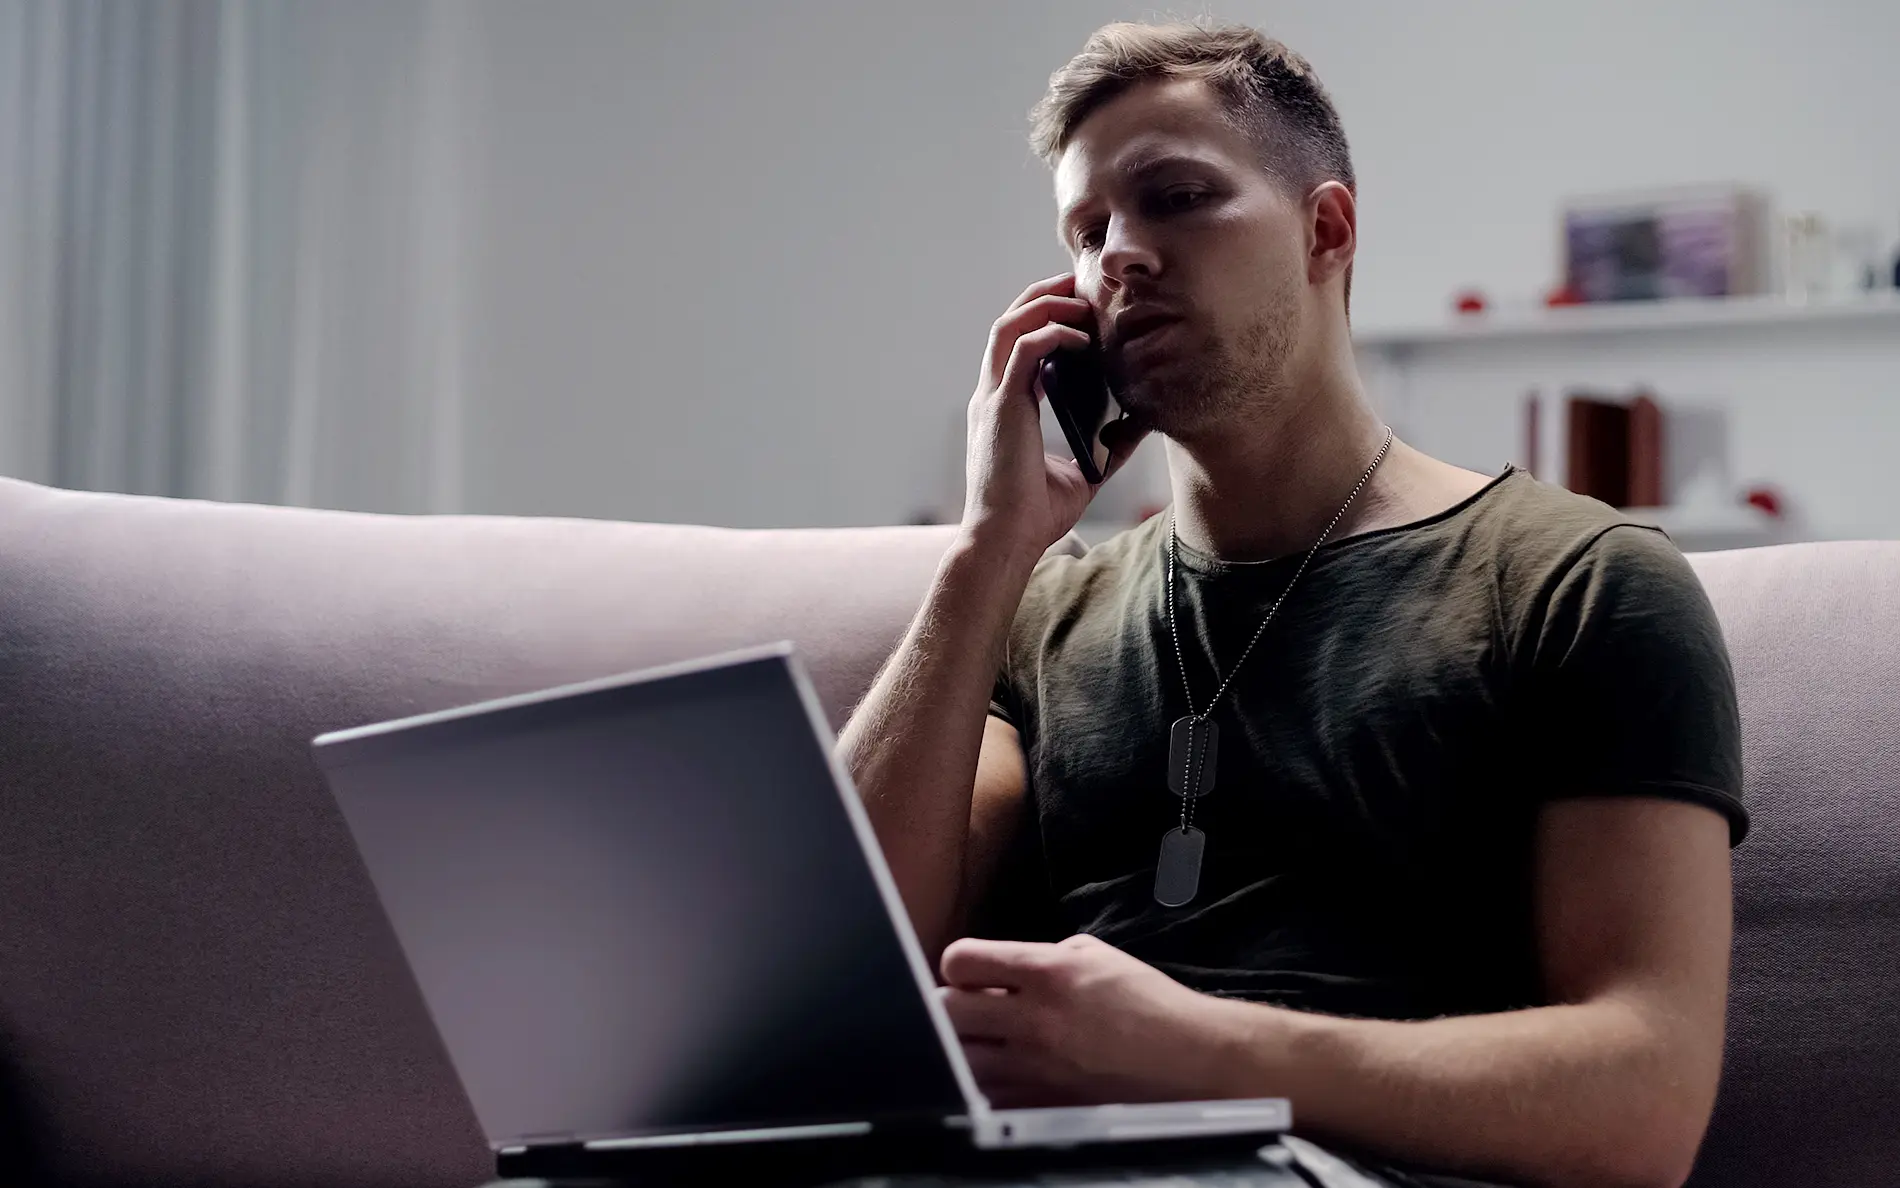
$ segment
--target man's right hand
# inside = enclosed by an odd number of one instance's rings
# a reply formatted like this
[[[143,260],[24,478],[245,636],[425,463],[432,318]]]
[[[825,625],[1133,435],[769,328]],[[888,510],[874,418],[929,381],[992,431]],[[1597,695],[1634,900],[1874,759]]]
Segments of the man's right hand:
[[[976,391],[969,404],[966,498],[962,527],[969,536],[1032,561],[1074,527],[1095,493],[1073,459],[1044,453],[1041,425],[1040,361],[1057,349],[1089,346],[1090,335],[1080,327],[1094,324],[1090,304],[1075,295],[1073,274],[1065,274],[1030,285],[992,326]],[[1120,421],[1105,438],[1111,449],[1104,477],[1117,471],[1142,436]]]
[[[920,941],[932,962],[946,944],[963,933],[969,905],[980,900],[1026,813],[1028,776],[1016,729],[987,713],[1014,614],[1035,565],[1047,549],[1073,527],[1093,494],[1072,458],[1045,456],[1041,426],[1039,372],[1042,359],[1059,347],[1087,345],[1091,306],[1075,296],[1074,278],[1066,274],[1030,286],[994,324],[969,412],[968,491],[960,540],[947,550],[917,616],[841,734],[839,745]],[[1126,433],[1127,441],[1111,441],[1109,472],[1123,462],[1138,436]]]

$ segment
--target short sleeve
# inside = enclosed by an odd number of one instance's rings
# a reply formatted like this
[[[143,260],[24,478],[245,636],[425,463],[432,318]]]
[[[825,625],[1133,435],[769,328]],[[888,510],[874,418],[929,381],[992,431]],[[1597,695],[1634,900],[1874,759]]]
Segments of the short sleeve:
[[[1021,731],[1020,702],[1006,664],[999,672],[994,685],[989,705],[989,715],[1000,719]]]
[[[1046,551],[1030,575],[1016,608],[1005,641],[1003,658],[992,692],[988,713],[1013,726],[1028,746],[1034,734],[1036,714],[1035,695],[1042,660],[1038,641],[1054,608],[1074,602],[1076,564],[1088,551],[1073,531]]]
[[[1714,609],[1688,561],[1660,531],[1635,525],[1620,525],[1603,531],[1553,578],[1533,640],[1529,679],[1529,731],[1539,784],[1547,797],[1655,796],[1704,804],[1729,820],[1732,844],[1741,842],[1749,826],[1743,803],[1739,711],[1730,661]]]
[[[1035,613],[1038,605],[1039,579],[1047,570],[1048,560],[1046,557],[1033,574],[1019,603],[1004,643],[1002,660],[993,686],[988,713],[1013,727],[1020,733],[1024,733],[1029,716],[1021,690],[1016,662],[1021,646],[1019,634],[1026,616]]]

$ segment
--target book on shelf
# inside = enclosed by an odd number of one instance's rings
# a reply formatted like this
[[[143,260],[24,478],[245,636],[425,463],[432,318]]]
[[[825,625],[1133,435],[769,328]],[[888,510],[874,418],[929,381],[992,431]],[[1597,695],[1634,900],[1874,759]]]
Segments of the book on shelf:
[[[1662,410],[1653,397],[1644,391],[1629,399],[1573,392],[1566,398],[1564,484],[1572,490],[1617,507],[1654,507],[1664,503],[1663,479],[1664,431]]]

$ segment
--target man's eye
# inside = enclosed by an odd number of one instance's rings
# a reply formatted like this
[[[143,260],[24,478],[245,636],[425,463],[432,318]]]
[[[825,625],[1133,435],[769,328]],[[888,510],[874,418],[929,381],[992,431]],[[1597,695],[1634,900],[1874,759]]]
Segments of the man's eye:
[[[1183,187],[1167,191],[1163,196],[1163,205],[1170,213],[1188,210],[1198,206],[1207,198],[1207,192],[1203,190]]]
[[[1102,241],[1102,229],[1098,227],[1089,227],[1081,230],[1077,233],[1076,242],[1078,250],[1092,250],[1099,247]]]

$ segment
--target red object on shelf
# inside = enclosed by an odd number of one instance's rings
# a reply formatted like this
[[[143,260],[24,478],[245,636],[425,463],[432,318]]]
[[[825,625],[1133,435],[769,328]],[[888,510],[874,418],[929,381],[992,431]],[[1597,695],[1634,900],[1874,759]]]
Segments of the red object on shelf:
[[[1757,508],[1772,517],[1779,518],[1783,513],[1782,501],[1779,493],[1773,486],[1760,485],[1747,489],[1744,499],[1746,504]]]
[[[1544,301],[1546,307],[1552,308],[1579,305],[1584,303],[1582,296],[1566,282],[1550,290],[1546,295]]]
[[[1487,306],[1487,302],[1483,294],[1475,290],[1467,290],[1458,294],[1455,298],[1455,309],[1462,314],[1473,314],[1485,312]]]

